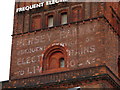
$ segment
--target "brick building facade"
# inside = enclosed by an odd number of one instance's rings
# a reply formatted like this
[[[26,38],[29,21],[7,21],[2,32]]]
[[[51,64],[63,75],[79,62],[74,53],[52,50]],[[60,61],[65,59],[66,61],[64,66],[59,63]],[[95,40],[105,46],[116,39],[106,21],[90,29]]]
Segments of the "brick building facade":
[[[75,87],[88,88],[120,88],[120,46],[120,8],[120,3],[100,2],[93,2],[95,3],[87,2],[64,2],[58,3],[51,5],[47,5],[44,2],[44,6],[26,11],[16,12],[17,8],[29,6],[40,3],[38,2],[16,2],[15,5],[14,24],[14,28],[12,37],[12,48],[11,61],[10,76],[10,80],[3,82],[3,89],[14,88],[40,88],[71,88]]]

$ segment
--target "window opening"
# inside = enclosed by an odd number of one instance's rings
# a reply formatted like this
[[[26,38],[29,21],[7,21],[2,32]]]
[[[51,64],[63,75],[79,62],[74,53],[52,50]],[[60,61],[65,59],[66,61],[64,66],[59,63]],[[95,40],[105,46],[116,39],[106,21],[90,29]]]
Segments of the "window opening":
[[[67,13],[62,13],[61,16],[61,24],[67,24]]]
[[[65,67],[65,62],[64,58],[60,58],[59,60],[60,64],[60,68]]]
[[[53,25],[53,15],[49,16],[48,17],[48,27],[52,27]]]

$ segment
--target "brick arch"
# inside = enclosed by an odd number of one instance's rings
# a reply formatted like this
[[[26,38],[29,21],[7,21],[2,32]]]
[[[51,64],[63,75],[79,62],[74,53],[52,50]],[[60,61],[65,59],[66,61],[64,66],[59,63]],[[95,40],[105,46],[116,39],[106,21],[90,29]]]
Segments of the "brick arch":
[[[42,71],[45,72],[55,72],[60,70],[60,71],[66,68],[67,66],[66,62],[67,64],[67,53],[65,47],[59,45],[55,45],[53,46],[52,46],[45,50],[43,58],[42,67],[43,65]],[[64,67],[60,67],[60,60],[61,58],[64,59]]]

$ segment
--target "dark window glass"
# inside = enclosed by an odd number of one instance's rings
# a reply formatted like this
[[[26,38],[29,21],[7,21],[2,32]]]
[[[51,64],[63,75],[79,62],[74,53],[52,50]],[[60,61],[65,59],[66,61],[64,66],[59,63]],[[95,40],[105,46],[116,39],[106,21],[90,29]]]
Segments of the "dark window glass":
[[[65,67],[65,63],[64,58],[60,58],[59,60],[60,64],[60,67]]]

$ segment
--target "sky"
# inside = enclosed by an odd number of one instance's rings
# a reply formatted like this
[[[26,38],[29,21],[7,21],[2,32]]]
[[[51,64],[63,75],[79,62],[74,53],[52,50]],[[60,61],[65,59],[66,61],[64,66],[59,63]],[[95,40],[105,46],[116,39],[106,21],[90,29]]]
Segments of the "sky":
[[[15,0],[0,0],[0,32],[1,30],[0,35],[0,82],[3,81],[9,80],[9,74],[10,66],[11,50],[12,36],[11,37],[13,30],[13,22],[14,12],[14,8]]]

